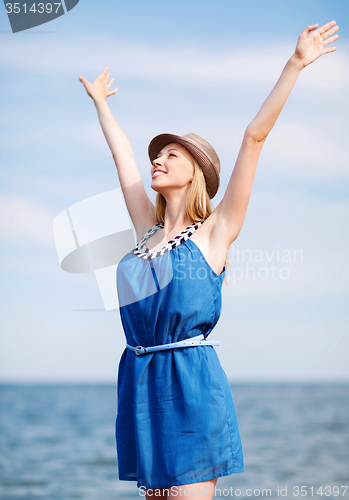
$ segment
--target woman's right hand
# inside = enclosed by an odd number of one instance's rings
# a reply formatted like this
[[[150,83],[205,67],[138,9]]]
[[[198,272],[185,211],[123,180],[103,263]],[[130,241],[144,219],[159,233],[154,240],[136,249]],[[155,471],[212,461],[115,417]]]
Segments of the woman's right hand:
[[[115,94],[119,90],[118,88],[112,91],[108,91],[112,86],[114,82],[114,77],[109,81],[110,74],[107,71],[107,67],[105,67],[102,73],[97,77],[93,83],[91,83],[85,78],[81,76],[79,78],[85,88],[88,95],[96,102],[103,100],[110,96]]]

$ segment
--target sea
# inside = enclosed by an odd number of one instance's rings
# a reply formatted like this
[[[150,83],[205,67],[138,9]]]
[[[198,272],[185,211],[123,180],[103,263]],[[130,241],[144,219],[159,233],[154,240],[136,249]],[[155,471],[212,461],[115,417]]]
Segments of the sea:
[[[0,384],[0,499],[43,500],[104,500],[144,498],[144,489],[138,488],[135,481],[119,481],[118,476],[115,436],[115,422],[117,407],[116,384],[56,384],[34,385]],[[231,388],[237,414],[244,455],[244,472],[218,478],[213,498],[253,497],[290,498],[314,497],[318,499],[333,498],[349,498],[349,382],[323,383],[233,383]],[[203,498],[203,491],[197,491],[197,498]],[[154,499],[158,492],[153,490]]]

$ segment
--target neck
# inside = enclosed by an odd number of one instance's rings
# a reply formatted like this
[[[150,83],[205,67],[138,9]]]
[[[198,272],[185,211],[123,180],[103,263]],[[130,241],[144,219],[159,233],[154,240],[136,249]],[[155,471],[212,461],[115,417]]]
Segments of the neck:
[[[164,221],[164,230],[166,234],[174,232],[179,232],[187,227],[193,223],[191,219],[187,216],[186,211],[186,198],[180,197],[170,197],[170,199],[166,199],[166,205]]]

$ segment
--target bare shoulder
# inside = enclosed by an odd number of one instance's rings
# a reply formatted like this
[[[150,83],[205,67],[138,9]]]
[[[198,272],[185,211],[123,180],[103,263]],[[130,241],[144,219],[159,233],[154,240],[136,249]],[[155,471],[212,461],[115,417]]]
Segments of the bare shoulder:
[[[237,236],[232,240],[229,232],[227,230],[224,219],[220,215],[219,204],[209,217],[205,221],[195,232],[191,237],[191,239],[198,247],[213,270],[218,274],[222,272],[228,253],[230,247],[232,243]]]

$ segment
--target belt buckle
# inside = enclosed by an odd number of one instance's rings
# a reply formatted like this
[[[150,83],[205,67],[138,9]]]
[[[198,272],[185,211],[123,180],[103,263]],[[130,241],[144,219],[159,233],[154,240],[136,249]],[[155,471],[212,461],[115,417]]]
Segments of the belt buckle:
[[[146,353],[147,352],[145,346],[144,348],[141,346],[136,346],[135,348],[135,352],[137,356],[139,356]],[[138,353],[137,349],[142,349],[142,348],[144,349],[144,353]]]

